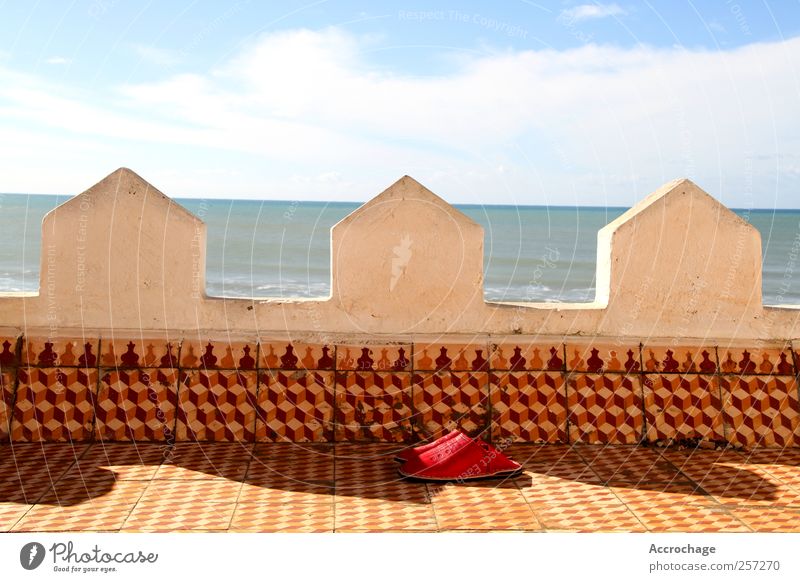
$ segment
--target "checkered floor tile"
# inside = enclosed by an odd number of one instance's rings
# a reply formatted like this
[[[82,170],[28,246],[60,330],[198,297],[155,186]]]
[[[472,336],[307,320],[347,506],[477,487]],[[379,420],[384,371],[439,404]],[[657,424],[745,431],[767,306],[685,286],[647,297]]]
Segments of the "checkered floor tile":
[[[334,527],[334,509],[332,503],[322,504],[307,504],[300,506],[287,505],[286,503],[239,503],[235,509],[229,531],[234,532],[276,532],[291,533],[333,532]]]
[[[414,504],[391,501],[360,499],[351,499],[337,500],[335,504],[335,530],[366,531],[399,530],[424,531],[435,531],[437,527],[432,505],[428,504]]]
[[[12,531],[47,532],[86,531],[114,531],[119,530],[133,508],[133,504],[104,504],[86,503],[84,504],[68,506],[38,505],[33,508],[13,527]]]
[[[175,531],[190,530],[223,531],[228,530],[235,507],[235,502],[211,504],[200,506],[192,501],[178,502],[172,502],[141,502],[137,504],[123,525],[123,531],[131,529],[141,531]]]

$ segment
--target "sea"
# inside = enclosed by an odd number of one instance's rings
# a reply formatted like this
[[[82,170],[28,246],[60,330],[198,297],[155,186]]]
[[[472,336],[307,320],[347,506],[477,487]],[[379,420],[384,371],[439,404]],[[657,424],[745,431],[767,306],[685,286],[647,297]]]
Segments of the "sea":
[[[330,291],[330,227],[357,208],[359,203],[193,199],[177,199],[179,203],[207,223],[207,294],[215,296],[238,297],[326,297]],[[594,300],[597,231],[626,211],[626,207],[455,205],[459,210],[483,226],[485,231],[484,262],[486,300],[544,302],[588,302]],[[37,291],[39,284],[41,219],[47,212],[70,197],[46,195],[0,194],[0,292]],[[797,254],[800,243],[800,210],[734,210],[761,231],[763,258],[763,295],[765,304],[800,304],[800,263]]]

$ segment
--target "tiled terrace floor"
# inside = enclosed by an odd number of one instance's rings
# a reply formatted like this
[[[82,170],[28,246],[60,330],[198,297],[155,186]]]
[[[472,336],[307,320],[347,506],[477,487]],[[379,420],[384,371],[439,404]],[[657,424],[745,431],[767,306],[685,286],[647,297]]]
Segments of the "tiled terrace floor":
[[[0,531],[198,531],[271,532],[507,530],[550,531],[800,531],[800,449],[746,452],[703,450],[683,451],[633,447],[513,445],[507,452],[526,467],[525,475],[512,480],[439,485],[405,481],[397,476],[393,445],[349,444],[325,445],[180,443],[172,450],[156,444],[94,444],[89,445],[33,444],[0,445]]]

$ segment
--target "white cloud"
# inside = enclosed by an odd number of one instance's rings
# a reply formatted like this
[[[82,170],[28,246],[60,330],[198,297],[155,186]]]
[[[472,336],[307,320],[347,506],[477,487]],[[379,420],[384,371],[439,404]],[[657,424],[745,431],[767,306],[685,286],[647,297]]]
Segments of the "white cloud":
[[[625,10],[617,4],[585,4],[562,10],[559,17],[562,20],[573,22],[594,19],[600,19],[615,16],[621,16],[627,14]]]
[[[721,51],[588,45],[566,50],[504,51],[463,58],[446,74],[417,76],[374,65],[369,58],[375,43],[334,28],[320,31],[294,30],[266,35],[217,68],[201,74],[176,74],[156,83],[131,85],[84,93],[0,67],[0,119],[15,119],[80,139],[115,143],[120,165],[130,165],[171,194],[365,199],[406,172],[451,200],[469,202],[630,204],[671,178],[688,175],[718,197],[735,205],[770,204],[776,196],[783,206],[796,205],[797,167],[781,161],[783,153],[800,150],[799,94],[800,38]],[[16,164],[0,162],[0,175],[29,183],[21,190],[35,190],[36,174],[15,172]],[[82,183],[69,186],[73,192],[100,176],[88,174]],[[197,180],[194,171],[197,167],[215,171]],[[21,189],[0,184],[0,190]]]
[[[135,53],[143,60],[161,67],[171,67],[180,63],[183,59],[179,53],[165,49],[149,45],[134,44],[132,47]]]
[[[45,62],[46,64],[57,65],[68,65],[72,63],[72,59],[61,56],[54,56],[46,59]]]

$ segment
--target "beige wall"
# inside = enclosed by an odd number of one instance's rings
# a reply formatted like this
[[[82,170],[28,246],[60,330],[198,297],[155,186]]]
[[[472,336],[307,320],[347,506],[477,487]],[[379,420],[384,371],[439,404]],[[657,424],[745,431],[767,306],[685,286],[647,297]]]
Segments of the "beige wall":
[[[687,179],[668,183],[598,233],[598,299],[592,304],[510,304],[483,302],[483,229],[410,177],[404,177],[332,228],[332,294],[325,300],[208,298],[204,292],[206,232],[204,223],[129,170],[121,169],[49,213],[43,221],[40,293],[0,295],[0,327],[27,333],[65,334],[77,329],[97,331],[105,335],[129,331],[202,333],[215,332],[238,337],[254,337],[284,333],[296,337],[342,338],[362,334],[398,337],[440,335],[575,335],[641,338],[791,339],[800,336],[800,306],[763,307],[761,303],[761,246],[758,232]],[[527,256],[541,256],[545,249],[521,249]]]

